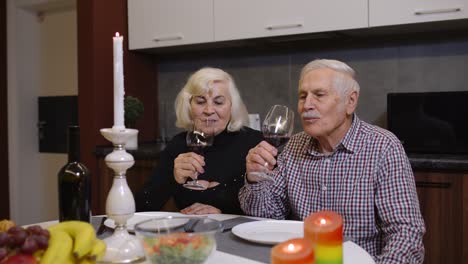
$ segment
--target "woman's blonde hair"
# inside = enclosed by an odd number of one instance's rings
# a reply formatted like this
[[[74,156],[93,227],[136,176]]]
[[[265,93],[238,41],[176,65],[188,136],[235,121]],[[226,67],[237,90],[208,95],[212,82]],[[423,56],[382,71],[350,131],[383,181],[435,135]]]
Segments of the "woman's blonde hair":
[[[193,121],[190,114],[191,110],[190,104],[193,97],[205,94],[213,90],[213,82],[226,82],[227,84],[229,94],[231,98],[231,117],[227,127],[227,131],[239,131],[244,125],[248,125],[248,114],[247,109],[241,98],[240,94],[231,76],[231,75],[220,69],[207,67],[199,70],[192,74],[185,85],[176,97],[175,104],[175,110],[177,119],[176,122],[176,126],[188,130],[193,126]]]

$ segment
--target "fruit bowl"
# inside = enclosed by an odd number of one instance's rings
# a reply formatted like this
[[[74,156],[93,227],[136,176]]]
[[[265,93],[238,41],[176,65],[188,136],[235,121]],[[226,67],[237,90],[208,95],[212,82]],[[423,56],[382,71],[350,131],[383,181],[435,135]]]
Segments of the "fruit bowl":
[[[204,263],[216,248],[215,233],[223,229],[222,223],[216,220],[203,217],[180,217],[169,216],[165,217],[152,219],[141,222],[135,225],[135,233],[142,245],[148,262],[155,264],[178,263],[188,263],[193,264]]]

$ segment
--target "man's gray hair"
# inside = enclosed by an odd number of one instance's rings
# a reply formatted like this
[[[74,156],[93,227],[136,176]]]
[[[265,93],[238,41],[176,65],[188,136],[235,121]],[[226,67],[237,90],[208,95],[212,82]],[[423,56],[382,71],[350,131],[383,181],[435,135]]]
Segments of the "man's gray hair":
[[[355,79],[355,71],[349,66],[345,63],[337,60],[317,59],[310,62],[304,66],[301,72],[299,83],[299,86],[302,82],[302,81],[306,74],[313,70],[321,69],[325,69],[325,68],[333,70],[341,74],[336,75],[336,77],[333,83],[334,87],[338,91],[343,95],[348,94],[353,91],[356,91],[359,95],[360,88],[359,84]]]

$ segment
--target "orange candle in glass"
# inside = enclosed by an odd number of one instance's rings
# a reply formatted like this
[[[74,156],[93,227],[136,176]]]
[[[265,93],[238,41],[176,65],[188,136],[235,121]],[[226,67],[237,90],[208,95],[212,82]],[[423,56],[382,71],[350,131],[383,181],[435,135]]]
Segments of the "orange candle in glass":
[[[313,250],[312,245],[309,241],[303,238],[294,238],[296,239],[291,239],[276,245],[272,248],[271,253],[271,264],[314,264],[314,254]]]
[[[342,255],[343,231],[343,221],[341,215],[332,211],[321,211],[309,215],[304,221],[304,237],[312,243],[315,255],[315,263],[318,264],[324,263],[331,264],[341,264],[343,259]]]

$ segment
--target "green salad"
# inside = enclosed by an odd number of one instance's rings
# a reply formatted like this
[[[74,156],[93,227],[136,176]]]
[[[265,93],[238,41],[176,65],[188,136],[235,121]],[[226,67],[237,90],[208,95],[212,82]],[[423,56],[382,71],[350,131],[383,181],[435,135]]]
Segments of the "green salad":
[[[215,246],[215,241],[213,235],[186,233],[175,233],[167,235],[153,238],[144,238],[143,247],[150,259],[151,263],[156,264],[178,263],[183,264],[195,264],[202,263],[206,260],[213,250]]]

